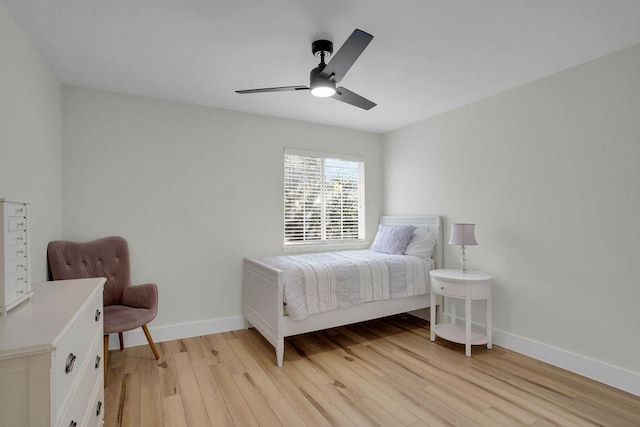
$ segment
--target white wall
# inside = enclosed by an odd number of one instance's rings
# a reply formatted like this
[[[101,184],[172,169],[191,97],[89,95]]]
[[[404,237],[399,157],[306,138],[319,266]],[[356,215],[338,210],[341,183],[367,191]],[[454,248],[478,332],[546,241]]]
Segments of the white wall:
[[[555,348],[635,373],[635,392],[640,393],[640,342],[638,330],[640,323],[640,283],[638,272],[640,250],[640,46],[636,46],[384,135],[385,184],[385,214],[439,213],[445,216],[445,236],[448,240],[450,222],[475,221],[479,246],[467,248],[469,266],[495,275],[493,320],[502,337]],[[457,267],[459,247],[445,247],[445,264],[451,268]]]
[[[46,246],[49,241],[61,237],[61,87],[36,49],[17,24],[4,4],[0,0],[0,197],[31,202],[32,224],[32,278],[34,282],[47,280]]]
[[[364,156],[366,164],[366,232],[369,239],[374,235],[382,209],[382,137],[378,135],[198,106],[63,86],[63,235],[65,239],[87,240],[114,234],[128,238],[132,260],[132,280],[138,283],[152,281],[158,283],[160,298],[159,315],[150,328],[225,318],[241,318],[241,263],[244,256],[256,257],[282,253],[283,236],[283,151],[284,147]]]

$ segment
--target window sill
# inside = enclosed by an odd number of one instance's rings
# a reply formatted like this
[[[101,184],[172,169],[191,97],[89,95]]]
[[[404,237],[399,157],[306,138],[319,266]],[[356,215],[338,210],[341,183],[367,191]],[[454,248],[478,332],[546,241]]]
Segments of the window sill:
[[[357,250],[368,249],[372,243],[364,241],[350,241],[348,242],[341,242],[303,243],[298,243],[284,244],[282,248],[284,253],[320,252],[324,252],[344,250]]]

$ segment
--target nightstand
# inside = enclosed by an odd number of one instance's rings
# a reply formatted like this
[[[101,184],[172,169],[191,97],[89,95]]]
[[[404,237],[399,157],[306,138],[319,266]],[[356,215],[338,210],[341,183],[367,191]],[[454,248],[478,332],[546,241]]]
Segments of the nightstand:
[[[489,350],[492,346],[491,303],[491,289],[492,275],[476,271],[468,271],[463,273],[458,270],[446,269],[430,270],[431,307],[436,307],[436,295],[440,295],[446,298],[453,298],[465,300],[465,326],[456,325],[455,304],[451,304],[450,323],[436,324],[436,310],[431,310],[430,322],[431,341],[435,341],[436,335],[447,340],[465,345],[465,353],[467,357],[471,357],[471,345],[481,345],[486,344]],[[486,300],[486,332],[471,327],[471,304],[472,300]]]

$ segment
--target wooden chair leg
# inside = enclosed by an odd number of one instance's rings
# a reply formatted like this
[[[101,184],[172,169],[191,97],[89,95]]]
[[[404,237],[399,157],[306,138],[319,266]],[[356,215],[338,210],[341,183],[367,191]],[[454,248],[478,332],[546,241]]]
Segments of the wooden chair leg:
[[[123,349],[124,351],[124,346],[123,333],[121,332],[119,332],[119,343],[121,352]]]
[[[142,328],[144,332],[150,346],[154,354],[156,360],[160,360],[159,354],[151,336],[146,325],[143,325]]]
[[[104,335],[104,339],[103,358],[104,382],[103,386],[106,388],[107,382],[108,357],[108,353],[109,335]]]

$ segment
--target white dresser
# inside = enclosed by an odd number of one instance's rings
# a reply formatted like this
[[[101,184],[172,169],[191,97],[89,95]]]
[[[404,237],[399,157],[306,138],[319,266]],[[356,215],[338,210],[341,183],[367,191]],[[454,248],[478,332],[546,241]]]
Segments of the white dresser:
[[[102,360],[103,354],[103,306],[102,301],[105,278],[94,278],[47,282],[34,284],[31,300],[20,305],[0,318],[0,426],[49,426],[64,427],[99,426],[103,424],[104,401]]]
[[[30,259],[30,241],[29,218],[28,212],[29,204],[25,202],[10,201],[0,197],[0,218],[2,218],[2,227],[0,231],[0,315],[4,314],[9,310],[27,299],[31,296]]]

